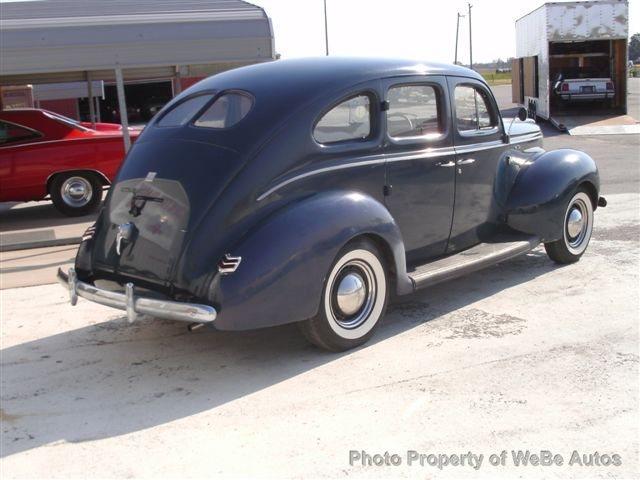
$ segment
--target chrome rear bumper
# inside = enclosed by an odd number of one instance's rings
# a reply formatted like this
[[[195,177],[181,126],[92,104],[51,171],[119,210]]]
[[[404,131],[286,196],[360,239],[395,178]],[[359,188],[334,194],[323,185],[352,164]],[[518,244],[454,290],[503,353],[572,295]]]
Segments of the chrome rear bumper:
[[[68,275],[59,269],[57,275],[58,281],[69,291],[70,301],[72,305],[76,304],[79,297],[104,305],[126,311],[128,319],[131,323],[135,320],[138,314],[144,314],[160,318],[199,323],[211,323],[215,321],[217,313],[214,307],[200,304],[194,304],[135,296],[133,283],[127,283],[125,287],[125,293],[116,292],[98,288],[93,285],[78,280],[74,269],[70,267]]]

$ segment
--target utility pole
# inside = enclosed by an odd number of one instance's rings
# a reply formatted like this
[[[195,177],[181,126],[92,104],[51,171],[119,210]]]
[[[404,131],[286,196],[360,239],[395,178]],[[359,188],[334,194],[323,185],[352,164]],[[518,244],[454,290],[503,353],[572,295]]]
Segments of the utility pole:
[[[470,67],[468,68],[472,69],[473,67],[472,44],[472,18],[471,11],[472,7],[471,3],[468,3],[469,28],[469,33],[470,55]]]
[[[459,29],[459,24],[460,18],[464,18],[466,16],[464,15],[463,15],[458,12],[457,15],[456,37],[455,44],[455,55],[454,64],[457,64],[458,60],[458,49]]]
[[[325,44],[326,56],[330,55],[329,54],[328,32],[327,9],[327,2],[328,1],[324,0],[324,12],[325,32]]]

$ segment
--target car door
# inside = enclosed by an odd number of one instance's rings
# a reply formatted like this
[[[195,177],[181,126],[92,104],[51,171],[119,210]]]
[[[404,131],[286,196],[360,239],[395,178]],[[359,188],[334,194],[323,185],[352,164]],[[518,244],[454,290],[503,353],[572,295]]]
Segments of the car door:
[[[444,254],[450,230],[453,210],[455,169],[449,106],[446,79],[442,76],[418,76],[387,79],[384,83],[386,129],[384,144],[386,163],[386,204],[400,229],[407,254],[407,261],[410,266],[436,256]]]
[[[41,137],[41,133],[27,127],[11,122],[0,120],[0,201],[27,200],[33,199],[44,195],[44,181],[40,178],[34,168],[23,168],[24,160],[31,148],[28,144]]]
[[[504,139],[502,121],[494,97],[486,85],[473,79],[458,77],[448,77],[449,92],[453,111],[453,120],[454,142],[456,154],[455,183],[455,205],[450,240],[447,248],[448,252],[460,251],[490,238],[495,232],[497,224],[494,201],[494,185],[500,156],[508,146]]]

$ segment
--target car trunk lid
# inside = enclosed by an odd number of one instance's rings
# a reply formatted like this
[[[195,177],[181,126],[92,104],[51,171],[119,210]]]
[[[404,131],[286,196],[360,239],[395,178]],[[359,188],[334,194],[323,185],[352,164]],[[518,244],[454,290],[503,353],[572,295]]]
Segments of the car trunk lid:
[[[103,272],[167,287],[171,286],[173,270],[182,253],[190,232],[225,188],[241,167],[237,152],[229,149],[207,143],[172,139],[168,141],[138,142],[131,151],[111,189],[94,243],[93,260],[93,272],[98,276]]]

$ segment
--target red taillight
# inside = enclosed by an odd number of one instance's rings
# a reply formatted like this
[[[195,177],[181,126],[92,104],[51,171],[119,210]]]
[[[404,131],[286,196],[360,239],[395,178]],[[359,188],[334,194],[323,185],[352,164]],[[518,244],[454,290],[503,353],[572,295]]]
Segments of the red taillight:
[[[563,83],[561,87],[561,90],[564,92],[569,91],[569,84],[567,83]]]
[[[614,90],[614,86],[612,82],[607,82],[606,85],[606,89],[608,90],[612,90],[610,91]]]

